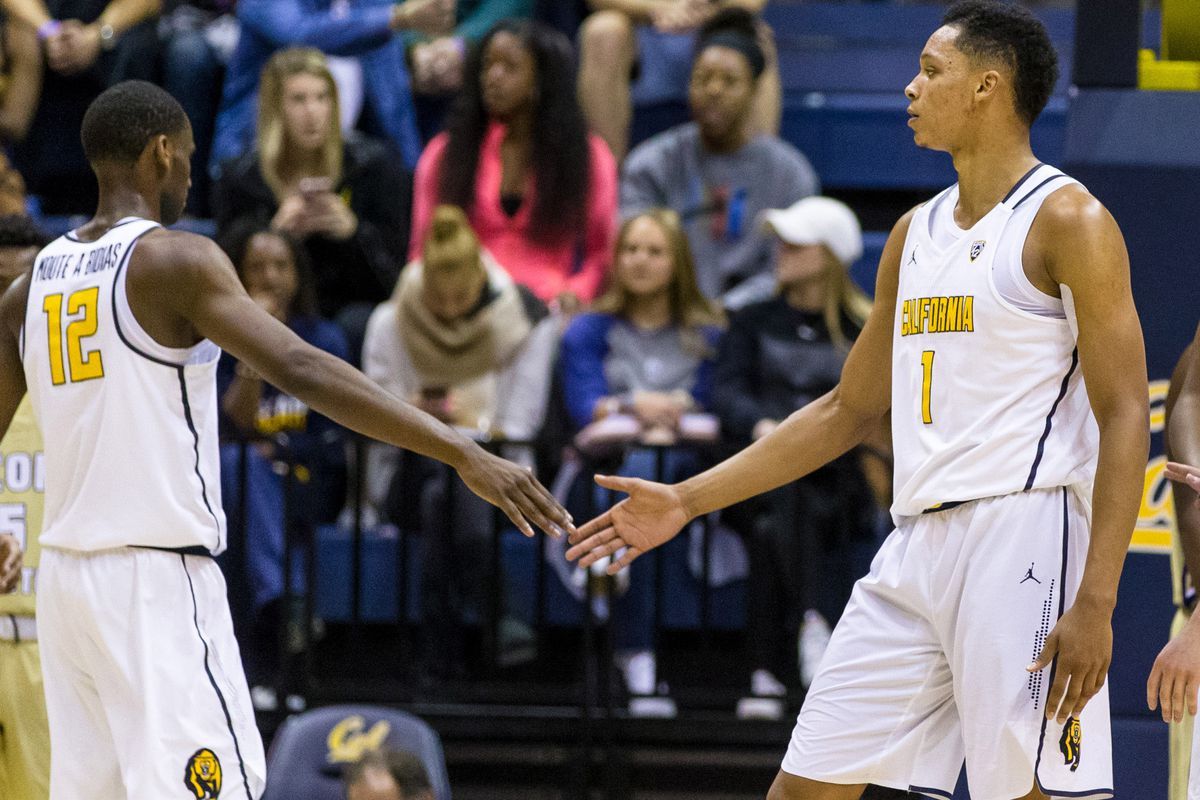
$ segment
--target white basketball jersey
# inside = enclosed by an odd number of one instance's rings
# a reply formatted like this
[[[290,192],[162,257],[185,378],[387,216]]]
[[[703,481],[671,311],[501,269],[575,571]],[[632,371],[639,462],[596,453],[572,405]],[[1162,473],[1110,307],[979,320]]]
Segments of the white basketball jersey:
[[[1073,486],[1086,498],[1094,477],[1099,437],[1078,365],[1075,320],[1068,287],[1062,286],[1064,314],[1057,318],[1020,309],[996,291],[995,272],[1026,282],[1020,258],[1028,232],[1045,197],[1075,181],[1053,167],[1039,165],[1022,179],[1005,199],[968,230],[961,230],[952,219],[959,188],[951,187],[920,208],[913,216],[902,253],[893,344],[892,413],[895,459],[894,517],[912,516],[938,506],[1038,488]]]
[[[78,551],[92,551],[128,546],[220,552],[225,546],[225,522],[220,499],[217,402],[215,376],[220,349],[207,339],[190,348],[168,348],[157,343],[139,325],[128,304],[125,287],[130,257],[139,238],[159,225],[152,221],[126,217],[93,242],[81,242],[72,231],[41,250],[33,268],[21,344],[28,391],[44,437],[46,476],[43,546]]]

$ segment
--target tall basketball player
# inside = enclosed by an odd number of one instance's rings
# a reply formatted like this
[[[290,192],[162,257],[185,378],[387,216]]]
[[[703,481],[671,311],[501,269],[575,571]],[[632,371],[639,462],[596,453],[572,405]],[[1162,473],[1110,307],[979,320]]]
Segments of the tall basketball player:
[[[353,368],[302,342],[246,295],[229,261],[208,238],[163,229],[183,210],[194,143],[188,120],[175,99],[147,82],[124,82],[93,101],[83,121],[82,143],[100,184],[95,218],[42,249],[28,277],[19,279],[0,299],[0,435],[27,390],[44,436],[46,493],[37,609],[52,747],[51,800],[83,798],[257,798],[264,788],[264,759],[232,630],[222,576],[212,557],[227,544],[219,494],[215,370],[221,346],[286,392],[347,427],[449,463],[475,492],[501,507],[521,529],[531,534],[530,521],[552,533],[570,525],[567,515],[526,471],[484,452],[456,432],[394,398]]]
[[[920,71],[905,88],[916,144],[950,153],[960,181],[899,220],[885,248],[878,273],[874,312],[847,360],[839,387],[791,416],[770,436],[695,478],[673,486],[603,477],[597,482],[631,496],[578,531],[570,555],[585,564],[613,555],[612,572],[675,535],[687,520],[794,480],[856,446],[889,412],[895,437],[894,530],[854,591],[802,708],[770,799],[852,800],[872,783],[936,798],[950,798],[964,757],[973,798],[1112,797],[1107,678],[1118,579],[1138,509],[1148,448],[1148,409],[1143,341],[1131,294],[1127,254],[1118,227],[1102,205],[1072,178],[1037,160],[1030,147],[1029,129],[1051,93],[1057,74],[1056,56],[1042,24],[1018,6],[992,0],[973,0],[953,5],[920,54]]]

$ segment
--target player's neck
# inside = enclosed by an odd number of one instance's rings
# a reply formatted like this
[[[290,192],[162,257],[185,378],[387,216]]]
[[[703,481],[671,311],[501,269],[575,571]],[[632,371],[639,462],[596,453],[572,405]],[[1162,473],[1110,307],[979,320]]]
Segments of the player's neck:
[[[146,196],[131,185],[125,183],[109,185],[102,182],[100,186],[96,213],[85,228],[89,230],[103,231],[125,217],[138,217],[158,221],[161,213],[157,203],[151,203]]]
[[[991,135],[967,147],[952,152],[955,169],[958,175],[959,197],[954,219],[962,228],[970,227],[1000,203],[1018,181],[1038,163],[1032,151],[1027,129],[1007,135]]]

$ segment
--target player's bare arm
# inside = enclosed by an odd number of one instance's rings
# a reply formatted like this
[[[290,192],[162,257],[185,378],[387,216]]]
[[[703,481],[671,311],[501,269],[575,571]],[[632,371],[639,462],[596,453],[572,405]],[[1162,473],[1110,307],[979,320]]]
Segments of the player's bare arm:
[[[605,556],[619,555],[607,569],[612,575],[643,553],[670,540],[691,519],[789,483],[812,472],[851,449],[873,432],[890,409],[892,339],[901,252],[913,212],[908,212],[894,227],[882,255],[877,278],[874,310],[847,358],[838,387],[792,414],[770,434],[715,467],[672,487],[639,479],[597,476],[599,485],[627,493],[631,496],[573,533],[567,556],[586,566]]]
[[[21,401],[26,393],[26,383],[19,350],[19,338],[28,290],[28,278],[24,276],[15,280],[0,299],[0,440],[4,436]],[[0,593],[13,592],[19,583],[22,565],[22,552],[15,537],[8,535],[0,535]]]
[[[1168,463],[1166,474],[1172,480],[1178,535],[1189,574],[1200,576],[1200,506],[1195,484],[1200,486],[1200,479],[1193,474],[1200,471],[1186,465],[1200,463],[1200,430],[1196,423],[1200,416],[1200,366],[1196,363],[1199,353],[1200,329],[1196,337],[1181,356],[1172,375],[1167,399],[1165,435]],[[1147,705],[1152,710],[1159,708],[1164,722],[1182,722],[1185,712],[1195,715],[1197,711],[1197,691],[1200,686],[1200,628],[1193,615],[1178,635],[1165,646],[1155,660],[1147,682]]]
[[[1048,197],[1031,230],[1024,253],[1031,280],[1043,290],[1057,294],[1059,285],[1069,288],[1078,322],[1078,361],[1100,436],[1098,462],[1092,501],[1092,534],[1083,576],[1074,602],[1055,626],[1030,670],[1044,669],[1057,656],[1056,676],[1047,696],[1046,715],[1061,723],[1078,714],[1103,685],[1111,657],[1112,637],[1111,622],[1119,579],[1138,513],[1149,445],[1147,375],[1141,329],[1131,292],[1128,255],[1118,225],[1105,208],[1081,187],[1069,186]]]
[[[527,470],[492,455],[461,434],[387,392],[350,365],[304,342],[247,295],[226,255],[209,239],[181,232],[162,231],[148,234],[139,244],[130,261],[127,290],[135,314],[150,333],[185,341],[207,337],[262,375],[265,380],[342,425],[370,437],[434,458],[453,467],[470,489],[501,509],[527,535],[533,535],[529,522],[556,537],[571,527],[569,515]]]

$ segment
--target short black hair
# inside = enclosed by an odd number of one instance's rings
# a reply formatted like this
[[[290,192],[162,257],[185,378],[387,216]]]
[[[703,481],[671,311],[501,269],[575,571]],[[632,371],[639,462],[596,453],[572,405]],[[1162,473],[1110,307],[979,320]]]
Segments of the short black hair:
[[[146,81],[131,80],[121,82],[102,92],[88,107],[82,123],[81,138],[84,151],[89,163],[112,162],[130,164],[136,161],[153,138],[160,135],[172,135],[183,131],[189,123],[182,106],[165,90]]]
[[[1046,105],[1059,76],[1058,57],[1045,26],[1026,8],[999,0],[962,0],[949,7],[941,24],[958,28],[957,48],[970,57],[1000,60],[1012,70],[1017,113],[1030,126]]]
[[[343,786],[347,789],[363,778],[363,774],[369,770],[374,769],[388,772],[396,783],[402,794],[406,798],[423,791],[432,792],[432,786],[425,765],[417,755],[403,750],[388,750],[386,751],[367,751],[359,761],[347,765],[343,771]]]
[[[10,248],[43,247],[51,240],[35,223],[29,216],[22,214],[0,215],[0,248]]]

